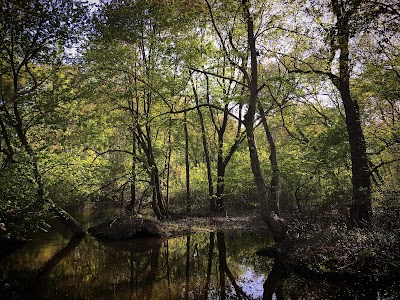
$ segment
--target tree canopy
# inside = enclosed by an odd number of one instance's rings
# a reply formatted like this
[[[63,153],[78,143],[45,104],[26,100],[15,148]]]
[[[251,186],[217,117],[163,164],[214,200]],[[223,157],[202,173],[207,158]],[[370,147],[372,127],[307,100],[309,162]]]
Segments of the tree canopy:
[[[1,0],[0,23],[0,222],[5,224],[7,235],[22,235],[32,229],[44,226],[40,219],[48,211],[67,221],[66,211],[94,207],[99,210],[116,209],[130,214],[141,213],[161,219],[180,213],[233,214],[256,206],[278,242],[286,239],[287,227],[284,216],[322,208],[340,216],[350,227],[371,227],[374,209],[398,204],[400,126],[399,5],[396,1],[327,0],[323,1],[264,1],[241,0],[134,1],[108,0],[91,7],[84,1],[44,0],[25,1]],[[68,225],[78,232],[79,223]]]

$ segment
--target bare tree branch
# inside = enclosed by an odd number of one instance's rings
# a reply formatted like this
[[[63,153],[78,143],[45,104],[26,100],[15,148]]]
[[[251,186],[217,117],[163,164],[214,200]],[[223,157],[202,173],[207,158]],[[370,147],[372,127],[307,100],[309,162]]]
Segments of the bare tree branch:
[[[197,69],[192,67],[191,70],[197,72],[207,75],[209,75],[217,77],[223,79],[229,80],[235,82],[240,85],[248,88],[248,85],[242,82],[231,77],[229,77],[218,74],[204,70]]]

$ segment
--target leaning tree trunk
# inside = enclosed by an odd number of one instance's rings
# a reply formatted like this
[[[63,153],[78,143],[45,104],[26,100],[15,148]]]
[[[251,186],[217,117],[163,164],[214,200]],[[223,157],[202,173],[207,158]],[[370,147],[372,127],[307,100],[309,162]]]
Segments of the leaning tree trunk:
[[[163,198],[161,186],[161,180],[158,168],[154,157],[154,153],[150,136],[150,129],[146,127],[147,131],[147,145],[148,145],[147,149],[148,151],[147,156],[149,165],[151,169],[152,175],[152,184],[155,191],[156,199],[156,203],[161,214],[158,218],[162,218],[166,215],[166,211],[163,202]]]
[[[248,105],[248,110],[244,120],[250,156],[251,166],[255,183],[257,187],[258,194],[262,218],[266,223],[272,234],[275,241],[279,243],[284,243],[287,239],[287,226],[283,220],[281,219],[270,209],[268,201],[268,195],[261,169],[254,136],[254,121],[257,103],[258,83],[258,66],[257,61],[256,38],[254,34],[254,25],[249,6],[250,6],[249,0],[242,0],[243,10],[247,24],[248,44],[250,50],[251,68],[251,74],[249,84],[250,95]]]
[[[340,91],[346,114],[346,124],[350,146],[352,167],[352,203],[350,208],[349,221],[351,227],[367,227],[371,224],[372,214],[371,189],[370,174],[367,157],[365,140],[361,126],[357,103],[351,99],[350,93],[348,87],[348,82],[340,82],[341,87]]]
[[[242,115],[242,105],[240,105],[239,112],[239,121],[237,125],[237,131],[235,141],[232,145],[228,153],[227,153],[224,158],[223,154],[224,140],[224,135],[226,130],[228,118],[228,105],[225,105],[224,111],[224,115],[221,127],[218,130],[216,127],[218,134],[218,148],[217,171],[217,192],[216,190],[217,208],[218,212],[226,212],[226,208],[224,200],[225,184],[225,179],[226,169],[233,155],[237,150],[241,143],[244,141],[245,137],[242,133],[241,129],[242,127],[241,117]]]
[[[1,138],[5,141],[6,147],[5,149],[0,149],[6,156],[6,161],[5,159],[4,167],[7,163],[15,161],[14,160],[14,150],[11,144],[10,138],[8,132],[2,119],[0,114],[0,126],[1,130],[0,135],[1,133]],[[0,166],[0,171],[2,170]],[[0,142],[1,144],[1,140],[0,138]]]
[[[145,153],[149,170],[149,174],[152,188],[153,188],[152,206],[153,210],[156,215],[158,219],[163,219],[166,214],[166,211],[163,202],[161,187],[161,181],[158,168],[154,158],[154,154],[150,134],[150,129],[148,125],[146,125],[146,135],[143,131],[140,125],[136,124],[136,130],[137,140],[142,149]]]
[[[270,155],[269,157],[272,170],[272,173],[270,185],[270,190],[271,194],[270,205],[271,209],[276,213],[279,214],[279,169],[278,165],[276,147],[275,142],[268,125],[266,118],[265,112],[261,104],[259,104],[259,108],[262,122],[270,148]]]
[[[18,137],[23,147],[30,158],[30,162],[32,166],[34,174],[35,182],[37,184],[36,195],[37,199],[36,201],[42,205],[46,203],[50,205],[50,211],[62,222],[76,235],[81,235],[85,234],[85,232],[78,222],[67,212],[58,206],[50,199],[46,195],[45,188],[43,182],[42,175],[39,169],[38,162],[35,151],[34,151],[29,143],[24,130],[23,129],[22,120],[16,103],[14,103],[14,114],[16,119],[16,123],[14,126]]]
[[[155,164],[150,165],[151,171],[151,182],[153,189],[153,193],[152,206],[153,210],[156,215],[158,219],[163,219],[166,214],[166,212],[164,206],[162,202],[162,195],[161,186],[158,168]]]
[[[371,191],[370,173],[366,151],[366,144],[361,125],[358,103],[351,97],[350,86],[349,49],[349,42],[350,32],[348,22],[355,10],[347,10],[336,0],[332,0],[332,6],[337,18],[337,26],[338,32],[337,34],[340,53],[339,60],[339,77],[333,82],[340,92],[345,111],[346,119],[346,125],[350,147],[352,167],[352,203],[350,208],[349,223],[351,227],[367,227],[371,224],[372,214]]]
[[[261,169],[255,141],[254,137],[254,133],[253,122],[247,114],[245,124],[247,137],[249,150],[250,154],[251,166],[258,194],[261,212],[261,216],[266,223],[271,232],[273,236],[275,241],[280,242],[284,242],[287,237],[286,231],[287,227],[283,220],[281,219],[270,209],[267,196],[268,195],[266,185],[262,173]]]

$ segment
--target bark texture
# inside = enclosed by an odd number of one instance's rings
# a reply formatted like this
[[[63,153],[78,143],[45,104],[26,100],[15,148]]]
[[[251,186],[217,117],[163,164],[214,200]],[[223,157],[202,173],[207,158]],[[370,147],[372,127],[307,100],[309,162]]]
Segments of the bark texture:
[[[186,212],[189,213],[191,212],[191,208],[190,183],[190,175],[189,154],[189,137],[187,123],[187,113],[185,110],[184,115],[184,126],[185,146],[185,167],[186,187]]]
[[[270,154],[269,158],[271,166],[272,172],[270,186],[270,194],[271,196],[270,201],[270,205],[271,209],[277,214],[279,214],[279,204],[280,206],[279,199],[279,169],[278,164],[276,147],[275,142],[267,122],[266,118],[266,114],[261,104],[259,104],[259,109],[263,126],[265,131],[267,140],[269,144]]]
[[[266,185],[262,173],[255,140],[254,135],[254,119],[257,105],[258,83],[258,68],[256,44],[256,38],[254,34],[254,24],[252,16],[250,12],[250,5],[249,0],[242,0],[243,11],[247,26],[248,44],[250,51],[251,71],[251,75],[247,76],[249,79],[249,87],[250,93],[247,113],[245,117],[244,123],[246,130],[249,151],[252,171],[257,188],[261,212],[261,216],[266,223],[272,234],[275,241],[279,243],[284,243],[287,239],[287,226],[284,221],[280,218],[271,210],[269,206]]]
[[[367,227],[371,224],[372,214],[371,189],[370,174],[366,149],[366,144],[362,128],[358,104],[356,100],[352,98],[350,88],[350,76],[349,47],[350,31],[349,22],[362,1],[353,1],[348,8],[341,1],[335,0],[331,0],[332,7],[337,19],[337,37],[338,47],[340,51],[339,62],[339,76],[332,81],[338,89],[344,106],[346,117],[346,125],[350,147],[351,160],[352,164],[352,201],[349,216],[349,223],[351,227]]]

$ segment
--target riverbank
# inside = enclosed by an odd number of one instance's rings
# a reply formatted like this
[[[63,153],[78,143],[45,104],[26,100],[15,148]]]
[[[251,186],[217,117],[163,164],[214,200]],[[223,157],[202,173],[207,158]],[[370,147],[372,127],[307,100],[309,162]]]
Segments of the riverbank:
[[[286,267],[305,276],[309,276],[334,280],[365,280],[372,281],[378,279],[397,280],[400,276],[400,256],[398,250],[400,246],[400,221],[396,218],[395,209],[391,209],[392,215],[388,217],[388,212],[377,211],[375,215],[376,223],[368,230],[364,229],[348,230],[344,221],[338,215],[334,216],[319,212],[285,217],[289,227],[290,240],[287,246],[279,248],[274,247],[272,239],[263,247],[269,247],[267,253],[262,251],[263,255],[271,256],[286,263]],[[166,231],[166,238],[182,236],[199,233],[218,232],[231,233],[235,232],[254,233],[269,236],[268,228],[256,211],[245,211],[243,215],[227,216],[183,216],[176,215],[160,222],[160,226]],[[6,255],[16,249],[12,248]]]
[[[372,228],[347,230],[345,221],[339,218],[326,217],[322,214],[311,214],[288,218],[290,239],[288,246],[281,248],[270,247],[267,255],[280,259],[284,258],[289,268],[309,276],[324,278],[328,280],[367,280],[372,281],[380,279],[391,280],[400,280],[400,274],[400,227],[392,222],[400,222],[389,219],[386,212],[376,212],[376,221]],[[219,231],[232,231],[236,230],[251,233],[259,233],[268,235],[268,228],[259,216],[255,214],[250,214],[245,216],[225,217],[220,216],[208,217],[190,217],[178,218],[162,221],[172,236],[193,233]]]
[[[248,232],[268,234],[268,228],[259,216],[253,213],[250,213],[245,216],[231,216],[233,217],[225,216],[201,217],[176,217],[161,221],[172,236],[182,235],[190,233],[198,233],[219,231],[224,231],[239,230]]]

